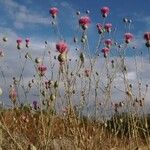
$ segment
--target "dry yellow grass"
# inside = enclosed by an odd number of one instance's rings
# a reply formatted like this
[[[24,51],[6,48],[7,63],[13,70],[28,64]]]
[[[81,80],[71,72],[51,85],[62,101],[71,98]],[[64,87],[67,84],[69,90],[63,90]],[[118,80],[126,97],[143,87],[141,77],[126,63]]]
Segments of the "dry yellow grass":
[[[42,150],[60,150],[58,149],[67,150],[124,150],[135,150],[139,148],[143,150],[147,150],[149,149],[144,139],[138,137],[138,139],[130,139],[126,137],[122,139],[112,133],[105,127],[100,122],[96,122],[91,120],[86,120],[78,119],[75,115],[71,114],[64,116],[41,114],[40,112],[32,113],[30,111],[26,111],[19,109],[9,110],[3,112],[0,119],[2,124],[3,138],[2,145],[2,149],[11,150],[15,150],[20,149],[24,150],[29,149],[34,150],[28,145],[33,145],[35,149]]]

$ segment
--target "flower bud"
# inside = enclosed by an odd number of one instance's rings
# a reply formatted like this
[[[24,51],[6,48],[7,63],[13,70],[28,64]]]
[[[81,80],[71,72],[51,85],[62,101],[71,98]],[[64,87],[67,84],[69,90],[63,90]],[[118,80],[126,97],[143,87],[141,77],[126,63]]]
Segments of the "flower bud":
[[[60,54],[59,53],[58,59],[59,63],[60,61],[61,63],[66,61],[66,54],[64,53]]]
[[[58,82],[56,80],[54,83],[54,87],[55,89],[58,88]]]
[[[6,42],[7,42],[8,38],[7,37],[3,37],[3,41]]]
[[[35,58],[35,63],[40,64],[38,63],[42,63],[42,59],[40,58]]]
[[[1,88],[0,89],[0,97],[3,93],[3,92]]]
[[[56,99],[56,96],[53,94],[50,95],[50,100],[53,101]]]

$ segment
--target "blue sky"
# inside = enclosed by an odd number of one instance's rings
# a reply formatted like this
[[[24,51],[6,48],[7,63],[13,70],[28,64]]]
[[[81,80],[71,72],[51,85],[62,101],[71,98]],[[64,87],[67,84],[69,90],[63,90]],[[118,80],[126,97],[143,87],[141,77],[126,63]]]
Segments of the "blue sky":
[[[127,17],[133,19],[132,32],[137,34],[142,33],[149,30],[150,18],[149,14],[150,12],[149,7],[150,3],[149,1],[133,0],[132,1],[128,0],[124,1],[125,0],[92,0],[94,1],[88,0],[48,0],[28,0],[24,1],[20,0],[0,0],[0,27],[10,28],[20,36],[37,36],[45,38],[49,38],[52,34],[50,23],[49,8],[54,6],[58,7],[59,11],[59,23],[60,29],[62,33],[65,37],[69,37],[73,35],[76,31],[73,30],[74,26],[77,26],[78,21],[77,20],[75,13],[78,9],[81,13],[85,13],[86,9],[90,10],[90,15],[92,22],[94,25],[98,22],[102,21],[100,14],[100,9],[102,6],[106,6],[110,7],[110,13],[108,21],[114,23],[112,24],[120,30],[124,30],[123,29],[122,17]],[[3,33],[6,34],[8,33]]]
[[[125,17],[132,19],[133,23],[131,25],[131,30],[130,32],[134,34],[135,38],[134,39],[134,43],[139,49],[140,47],[146,56],[147,54],[147,50],[144,46],[143,33],[150,30],[150,18],[149,14],[150,12],[149,7],[150,3],[149,1],[131,0],[133,1],[128,0],[124,1],[125,0],[92,0],[94,1],[88,0],[54,0],[28,0],[24,1],[20,0],[0,0],[0,20],[1,34],[8,36],[10,36],[10,30],[18,36],[23,38],[30,37],[32,40],[40,42],[47,40],[53,39],[54,41],[57,40],[56,34],[55,34],[51,24],[51,18],[49,14],[49,9],[52,7],[56,7],[59,9],[58,20],[58,24],[60,32],[64,39],[68,41],[69,44],[72,44],[72,37],[77,36],[78,30],[78,19],[76,15],[76,11],[80,11],[82,15],[86,15],[85,12],[87,10],[91,10],[89,15],[91,19],[92,23],[88,31],[90,44],[90,49],[94,49],[98,38],[97,30],[96,29],[96,25],[98,22],[102,23],[102,18],[100,12],[100,8],[107,5],[110,9],[110,14],[108,17],[106,22],[110,22],[113,24],[113,28],[117,28],[117,31],[115,35],[117,39],[122,40],[125,29],[122,20]],[[127,50],[127,55],[132,56],[133,54],[132,50],[129,54]]]
[[[56,7],[59,9],[58,20],[60,31],[64,38],[69,43],[71,48],[73,43],[72,40],[73,36],[76,36],[78,32],[78,19],[76,15],[76,11],[80,11],[82,15],[86,15],[85,12],[87,9],[90,10],[90,17],[92,22],[88,30],[89,37],[91,48],[95,47],[95,43],[98,38],[98,34],[96,28],[96,24],[102,22],[102,18],[100,12],[101,7],[106,6],[110,7],[110,13],[107,19],[107,22],[110,22],[114,25],[112,26],[117,28],[116,36],[119,40],[123,38],[124,32],[124,25],[122,19],[126,17],[133,20],[133,22],[131,25],[131,31],[135,37],[133,45],[137,46],[139,50],[144,52],[144,58],[143,67],[140,71],[140,74],[143,78],[143,82],[150,83],[149,75],[150,73],[150,69],[147,57],[147,50],[144,44],[143,33],[150,30],[150,1],[132,0],[23,0],[0,0],[0,45],[0,49],[4,49],[6,52],[8,63],[4,62],[4,65],[2,66],[6,72],[6,79],[8,77],[11,82],[13,77],[9,74],[14,74],[19,75],[20,71],[19,68],[17,71],[12,69],[18,60],[17,56],[16,47],[16,39],[21,36],[24,40],[27,37],[31,38],[31,44],[34,55],[40,55],[44,49],[44,41],[47,40],[50,42],[56,42],[57,38],[53,31],[51,23],[51,18],[49,14],[49,9],[52,7]],[[131,51],[129,52],[132,53],[128,55],[127,62],[129,65],[129,71],[130,79],[134,82],[136,79],[135,66],[133,62],[135,57],[132,57],[135,52]],[[25,80],[28,81],[30,80],[33,73],[32,72],[30,67],[25,68]],[[8,40],[7,45],[1,44],[2,37],[8,36]],[[9,65],[9,70],[6,71],[5,64]],[[6,86],[0,77],[0,84]]]

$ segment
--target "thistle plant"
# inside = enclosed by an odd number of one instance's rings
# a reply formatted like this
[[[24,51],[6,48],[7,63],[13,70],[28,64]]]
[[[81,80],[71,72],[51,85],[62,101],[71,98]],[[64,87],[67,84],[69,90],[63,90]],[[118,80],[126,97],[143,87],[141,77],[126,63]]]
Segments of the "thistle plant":
[[[2,85],[0,88],[0,98],[4,94],[9,98],[12,105],[8,107],[5,106],[0,115],[0,120],[5,137],[9,137],[9,141],[13,141],[13,149],[43,149],[47,150],[53,147],[64,148],[66,143],[69,143],[70,149],[108,149],[123,146],[132,150],[132,145],[137,146],[141,143],[149,147],[149,115],[145,113],[145,98],[148,91],[148,83],[145,87],[139,78],[137,59],[136,53],[134,59],[136,74],[136,80],[134,84],[129,78],[129,73],[128,56],[126,52],[128,49],[136,51],[136,47],[132,45],[135,37],[131,30],[132,20],[127,18],[122,19],[126,29],[120,39],[115,38],[116,30],[115,26],[108,20],[111,10],[105,6],[100,9],[101,20],[97,23],[93,23],[90,15],[90,11],[86,9],[86,15],[78,11],[76,12],[77,18],[76,22],[78,26],[78,32],[76,32],[74,37],[70,37],[71,43],[64,38],[60,31],[59,16],[60,10],[55,7],[50,8],[49,12],[52,25],[51,28],[54,32],[56,37],[51,41],[47,41],[43,44],[45,48],[39,57],[32,52],[32,38],[29,37],[24,39],[20,37],[15,41],[16,50],[19,60],[13,69],[19,69],[20,74],[16,73],[12,74],[11,84],[7,86],[8,91],[3,91]],[[2,40],[4,45],[0,51],[0,70],[4,79],[6,79],[5,83],[10,83],[5,76],[8,70],[2,70],[5,63],[4,57],[7,61],[3,48],[7,48],[8,38],[4,36]],[[92,40],[96,41],[95,48],[91,48],[90,43],[89,30],[93,24],[97,32],[95,33],[98,38],[92,36]],[[150,33],[146,32],[144,35],[145,44],[149,52],[150,42]],[[25,77],[26,71],[30,66],[32,74],[28,80]],[[0,146],[6,149],[7,146],[0,142]],[[20,141],[17,137],[22,136],[23,141]],[[116,97],[119,92],[119,98]],[[115,90],[118,93],[115,95]]]

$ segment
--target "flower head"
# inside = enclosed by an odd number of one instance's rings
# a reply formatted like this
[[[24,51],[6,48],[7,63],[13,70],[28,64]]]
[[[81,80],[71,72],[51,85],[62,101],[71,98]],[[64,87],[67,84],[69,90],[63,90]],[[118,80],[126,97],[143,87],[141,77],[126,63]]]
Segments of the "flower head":
[[[144,39],[146,40],[146,44],[144,44],[148,47],[150,47],[150,32],[146,32],[144,35]]]
[[[26,38],[25,42],[28,43],[30,42],[30,39],[28,38]]]
[[[22,38],[18,38],[16,41],[19,46],[22,42]]]
[[[62,54],[63,53],[67,53],[68,51],[68,47],[67,43],[63,42],[65,41],[61,41],[57,43],[56,46],[57,51]]]
[[[105,58],[106,58],[110,50],[108,47],[106,47],[102,49],[102,53],[103,53]]]
[[[26,42],[26,46],[28,49],[29,45],[30,39],[28,38],[27,37],[25,41]]]
[[[12,86],[9,91],[9,97],[13,102],[14,104],[16,102],[17,96],[17,92],[15,88],[15,87]]]
[[[58,13],[58,9],[55,7],[51,7],[53,8],[50,8],[49,12],[54,19],[56,17]]]
[[[42,64],[37,66],[39,67],[37,68],[40,75],[43,76],[44,76],[47,70],[47,67],[44,65]]]
[[[88,69],[87,69],[83,72],[85,72],[85,76],[88,77],[90,76],[91,71]]]
[[[50,80],[46,81],[45,82],[45,87],[46,89],[50,88],[50,87],[52,83],[52,81]]]
[[[110,39],[106,39],[105,42],[106,47],[109,48],[110,48],[111,45],[112,47],[112,40]]]
[[[102,7],[101,9],[101,13],[103,17],[107,17],[109,13],[110,9],[107,7]]]
[[[150,41],[150,32],[146,32],[144,35],[144,39],[147,41]]]
[[[127,44],[131,42],[133,39],[133,34],[129,33],[125,33],[124,37],[125,41]]]
[[[79,20],[79,25],[81,26],[83,30],[87,29],[89,25],[91,22],[90,18],[87,16],[82,16]]]
[[[102,24],[98,23],[96,26],[99,34],[103,33],[104,29],[103,31],[103,27]]]
[[[112,24],[110,23],[106,23],[104,27],[107,32],[111,32],[112,26]]]

